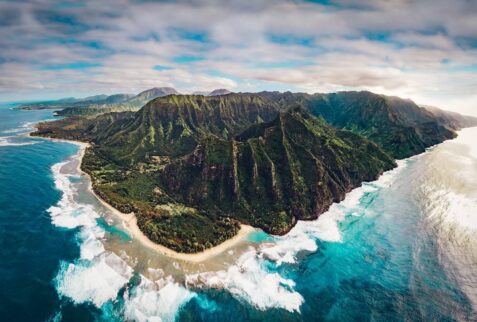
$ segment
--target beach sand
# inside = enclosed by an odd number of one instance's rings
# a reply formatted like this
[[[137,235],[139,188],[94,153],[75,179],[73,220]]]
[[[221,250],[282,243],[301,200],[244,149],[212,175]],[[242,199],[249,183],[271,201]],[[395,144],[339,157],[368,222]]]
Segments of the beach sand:
[[[137,224],[137,219],[134,213],[126,214],[121,212],[99,197],[92,188],[92,180],[89,175],[81,170],[81,163],[85,153],[86,148],[91,145],[87,143],[78,141],[50,138],[45,138],[53,141],[66,142],[78,145],[80,149],[77,155],[78,161],[78,172],[83,174],[88,178],[89,184],[88,188],[98,201],[113,213],[118,219],[122,221],[123,226],[133,239],[137,240],[142,244],[165,256],[172,258],[195,263],[202,262],[223,253],[230,248],[235,246],[248,236],[252,232],[256,230],[251,226],[242,224],[238,233],[233,237],[218,245],[198,253],[189,254],[185,253],[180,253],[152,241],[140,230]]]

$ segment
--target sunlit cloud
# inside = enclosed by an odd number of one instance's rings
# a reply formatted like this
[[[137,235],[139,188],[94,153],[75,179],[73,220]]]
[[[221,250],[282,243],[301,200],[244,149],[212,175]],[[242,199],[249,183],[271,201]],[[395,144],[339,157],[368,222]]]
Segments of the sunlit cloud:
[[[328,1],[170,1],[160,2],[123,0],[113,1],[60,2],[43,0],[27,2],[0,1],[0,100],[20,100],[121,92],[135,93],[152,86],[172,86],[185,93],[225,87],[235,91],[288,90],[314,92],[367,89],[386,94],[408,97],[418,102],[475,114],[477,75],[475,64],[477,56],[477,2],[463,0],[383,1],[332,0]]]

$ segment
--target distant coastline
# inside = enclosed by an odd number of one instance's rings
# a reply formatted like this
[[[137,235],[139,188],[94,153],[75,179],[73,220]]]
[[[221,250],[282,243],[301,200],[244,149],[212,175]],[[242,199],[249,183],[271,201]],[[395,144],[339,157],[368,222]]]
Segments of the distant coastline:
[[[237,234],[233,237],[216,246],[207,249],[201,252],[195,253],[179,253],[165,246],[156,243],[151,240],[138,228],[136,216],[132,213],[127,214],[120,211],[108,203],[95,193],[92,187],[92,180],[90,176],[80,168],[86,149],[91,144],[79,141],[44,137],[40,137],[55,142],[65,142],[77,145],[81,148],[75,157],[78,161],[78,172],[87,177],[88,181],[88,189],[96,198],[100,203],[113,213],[116,217],[122,221],[123,226],[131,236],[133,238],[138,240],[145,246],[152,249],[165,256],[172,258],[195,263],[204,261],[221,254],[230,248],[236,245],[256,229],[252,226],[241,224],[240,229]],[[31,132],[27,135],[31,136]]]

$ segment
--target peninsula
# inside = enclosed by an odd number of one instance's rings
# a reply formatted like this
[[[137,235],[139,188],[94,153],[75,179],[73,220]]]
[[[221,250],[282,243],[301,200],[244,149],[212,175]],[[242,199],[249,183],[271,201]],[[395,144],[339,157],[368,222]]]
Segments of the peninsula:
[[[92,116],[75,116],[51,122],[40,123],[32,135],[89,142],[80,168],[91,176],[94,192],[111,206],[124,213],[134,213],[140,230],[153,242],[180,253],[196,253],[220,244],[236,235],[242,224],[260,228],[269,233],[279,235],[287,233],[298,220],[313,220],[327,210],[332,203],[343,200],[346,193],[367,181],[375,180],[384,172],[396,166],[395,159],[405,158],[422,152],[428,147],[456,137],[456,129],[477,125],[477,119],[435,109],[419,107],[412,101],[365,92],[344,92],[328,94],[283,93],[275,92],[247,93],[225,93],[216,96],[188,95],[170,95],[154,98],[137,111],[108,113]]]

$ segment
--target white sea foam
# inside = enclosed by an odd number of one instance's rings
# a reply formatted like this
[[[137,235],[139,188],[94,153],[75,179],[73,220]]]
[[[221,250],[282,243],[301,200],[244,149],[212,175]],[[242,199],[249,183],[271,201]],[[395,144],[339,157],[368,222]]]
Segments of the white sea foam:
[[[476,146],[475,141],[477,134],[477,127],[473,127],[475,128],[468,128],[463,130],[459,132],[459,135],[457,139],[458,142],[464,144],[468,148],[469,154],[474,160],[477,160],[477,144]]]
[[[124,314],[126,319],[142,322],[156,321],[171,322],[175,320],[176,315],[180,308],[196,295],[186,288],[174,282],[172,278],[160,279],[154,282],[141,275],[141,283],[130,292],[126,292],[124,296],[125,301]]]
[[[22,127],[18,127],[18,128],[9,129],[2,131],[2,133],[7,134],[16,133],[25,131],[26,130]]]
[[[57,289],[60,295],[69,297],[76,303],[90,302],[99,307],[108,301],[116,298],[119,290],[126,285],[132,275],[132,269],[118,256],[112,253],[104,253],[91,260],[81,260],[75,263],[70,263],[62,262],[60,271],[55,281]]]
[[[227,289],[233,296],[248,302],[262,310],[275,307],[285,309],[291,312],[300,310],[300,307],[303,302],[303,297],[297,292],[294,289],[295,284],[293,280],[284,278],[278,272],[269,272],[265,267],[265,263],[261,255],[257,253],[254,249],[251,249],[239,257],[236,264],[231,266],[226,270],[215,272],[209,272],[190,275],[186,277],[187,284],[196,287],[202,287],[222,289]]]
[[[364,213],[360,205],[361,200],[365,194],[376,191],[391,184],[396,176],[405,164],[403,162],[400,167],[394,170],[385,173],[378,181],[371,183],[365,183],[360,187],[355,189],[348,193],[342,202],[333,204],[328,211],[321,215],[317,220],[311,221],[299,221],[293,229],[289,233],[284,236],[276,237],[273,244],[263,244],[259,251],[267,258],[275,262],[279,265],[283,263],[295,263],[297,254],[303,251],[313,252],[317,250],[316,240],[331,242],[342,242],[342,236],[340,228],[340,223],[345,219],[347,215],[360,215]]]
[[[418,158],[423,155],[418,155],[410,158],[401,160],[397,160],[397,167],[393,169],[382,174],[379,178],[379,179],[373,182],[368,184],[374,186],[383,188],[388,187],[393,183],[399,173],[406,167],[409,162]]]
[[[23,146],[37,144],[41,142],[37,140],[27,140],[26,141],[27,137],[22,137],[23,135],[28,133],[33,130],[33,126],[34,122],[25,122],[20,126],[16,128],[4,130],[1,132],[4,134],[15,134],[8,136],[0,136],[0,147],[5,146]]]
[[[364,193],[364,189],[359,188],[352,191],[346,199],[341,204],[333,204],[328,211],[321,215],[317,220],[311,221],[299,221],[291,231],[284,236],[275,237],[274,243],[268,243],[262,244],[259,250],[265,257],[279,265],[286,263],[290,264],[295,263],[297,254],[304,251],[313,252],[317,251],[317,239],[328,242],[342,242],[342,237],[339,225],[346,217],[346,213],[352,213],[359,202]]]
[[[447,207],[447,214],[446,219],[459,225],[468,230],[473,232],[477,231],[477,215],[476,211],[477,207],[477,198],[474,198],[453,192],[447,192],[446,197],[448,206]]]
[[[103,253],[105,250],[104,246],[102,242],[102,237],[103,239],[105,234],[103,229],[96,226],[89,229],[82,229],[79,235],[79,237],[82,241],[80,248],[80,255],[82,259],[92,260],[95,257]]]
[[[0,147],[11,146],[22,146],[31,145],[39,143],[39,141],[16,141],[15,138],[14,140],[15,136],[9,136],[5,137],[0,137]]]
[[[61,173],[61,169],[67,162],[59,163],[52,166],[52,170],[55,182],[55,185],[58,190],[62,191],[62,196],[59,202],[55,205],[50,207],[47,211],[51,214],[53,224],[57,226],[66,228],[85,227],[93,227],[97,225],[96,220],[99,216],[92,205],[84,204],[78,204],[74,199],[77,192],[74,186],[69,179],[70,175]]]
[[[96,220],[100,216],[91,205],[77,203],[75,199],[77,192],[75,186],[69,179],[74,175],[62,173],[61,169],[69,161],[52,165],[52,170],[56,188],[62,192],[62,196],[56,205],[48,209],[54,225],[65,228],[81,228],[78,237],[80,244],[80,259],[72,263],[63,262],[55,280],[59,294],[70,298],[76,303],[90,302],[100,307],[107,301],[116,298],[118,292],[129,280],[132,275],[132,270],[123,259],[111,252],[106,252],[102,242],[105,234],[104,230],[98,226]]]

